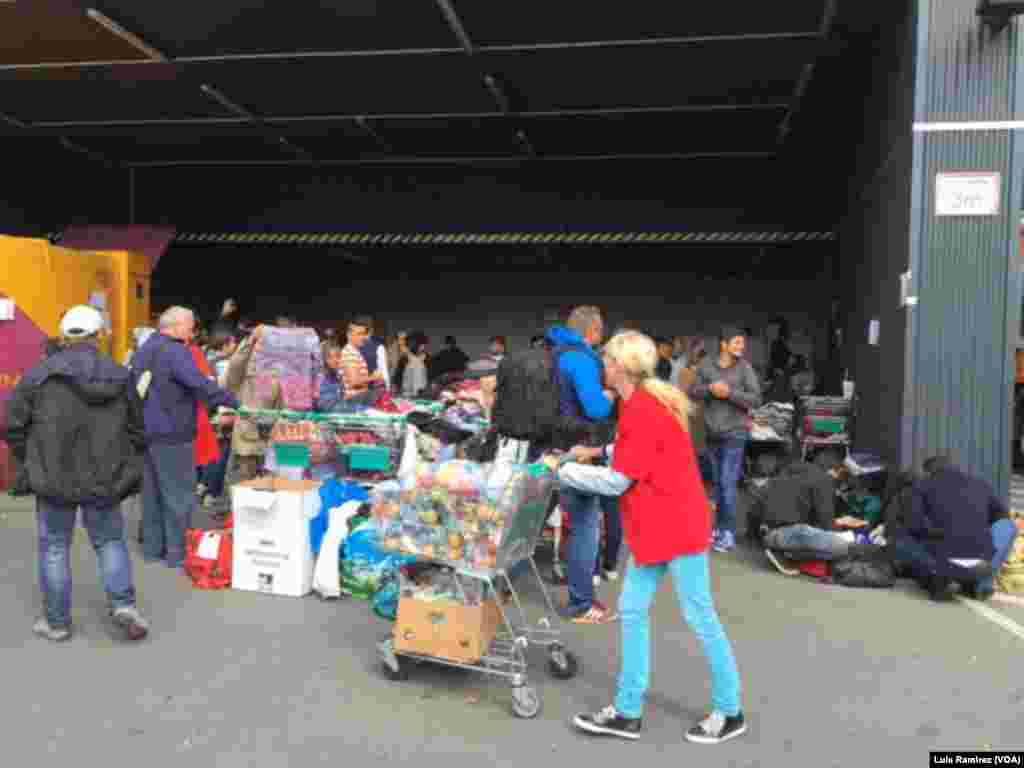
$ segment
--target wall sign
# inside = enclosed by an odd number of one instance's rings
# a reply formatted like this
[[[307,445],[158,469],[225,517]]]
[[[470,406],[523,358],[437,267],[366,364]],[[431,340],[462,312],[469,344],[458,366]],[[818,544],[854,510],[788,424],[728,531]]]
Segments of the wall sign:
[[[1000,212],[1001,188],[1001,174],[997,172],[956,172],[936,174],[935,199],[935,215],[940,217],[953,216],[998,216]]]

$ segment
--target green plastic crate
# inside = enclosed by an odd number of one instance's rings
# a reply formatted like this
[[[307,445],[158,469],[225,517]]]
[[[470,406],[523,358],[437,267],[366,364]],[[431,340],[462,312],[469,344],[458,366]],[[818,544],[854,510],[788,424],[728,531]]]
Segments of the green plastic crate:
[[[277,465],[283,467],[309,468],[311,465],[311,451],[308,445],[296,443],[278,443],[274,445]]]
[[[846,430],[846,419],[843,417],[812,417],[807,418],[808,426],[808,431],[814,434],[839,434]]]
[[[390,448],[382,446],[355,445],[344,450],[348,454],[349,470],[379,472],[390,472],[392,468],[392,453]]]

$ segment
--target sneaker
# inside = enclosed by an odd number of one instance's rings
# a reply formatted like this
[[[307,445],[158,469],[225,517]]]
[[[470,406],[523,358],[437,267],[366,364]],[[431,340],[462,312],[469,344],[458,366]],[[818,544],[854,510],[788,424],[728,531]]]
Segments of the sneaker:
[[[621,716],[613,706],[609,706],[599,712],[592,714],[580,714],[575,717],[573,722],[578,729],[592,734],[613,736],[630,740],[639,740],[643,720],[639,718],[628,718]]]
[[[196,488],[196,495],[201,498],[205,495],[207,490],[207,486],[203,483],[199,483]]]
[[[715,712],[699,723],[686,733],[686,739],[692,743],[705,744],[719,744],[741,735],[747,730],[744,717],[742,712],[735,716],[728,716]]]
[[[70,627],[52,627],[46,618],[42,616],[33,626],[33,633],[53,642],[62,642],[67,640],[71,637]]]
[[[721,553],[726,553],[730,552],[734,549],[736,544],[735,539],[735,534],[729,531],[722,531],[713,544],[714,551]]]
[[[149,629],[149,625],[135,606],[127,606],[116,609],[112,614],[112,618],[115,624],[124,631],[128,639],[132,641],[138,641],[143,639],[148,635]]]
[[[596,589],[602,585],[602,576],[595,574],[593,577],[593,584]]]
[[[782,559],[777,555],[771,549],[765,548],[764,551],[767,558],[772,565],[782,574],[788,576],[797,576],[801,573],[798,568],[789,568],[783,564]]]
[[[572,618],[571,622],[575,624],[595,625],[611,623],[615,621],[619,617],[606,608],[595,602],[588,611]]]

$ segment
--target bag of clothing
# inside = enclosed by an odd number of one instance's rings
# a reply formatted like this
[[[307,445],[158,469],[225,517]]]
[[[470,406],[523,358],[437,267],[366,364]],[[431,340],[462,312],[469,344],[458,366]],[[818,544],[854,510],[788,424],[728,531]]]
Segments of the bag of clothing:
[[[286,329],[266,327],[254,351],[255,389],[258,399],[263,402],[272,402],[278,390],[281,395],[284,409],[294,411],[311,411],[313,407],[314,383],[323,366],[319,338],[313,329]]]
[[[186,532],[186,549],[185,570],[196,588],[214,590],[230,588],[232,582],[233,536],[232,531],[208,531],[191,529]]]
[[[832,563],[832,579],[834,583],[844,586],[856,588],[891,588],[895,582],[895,569],[892,563],[881,559],[849,558]]]

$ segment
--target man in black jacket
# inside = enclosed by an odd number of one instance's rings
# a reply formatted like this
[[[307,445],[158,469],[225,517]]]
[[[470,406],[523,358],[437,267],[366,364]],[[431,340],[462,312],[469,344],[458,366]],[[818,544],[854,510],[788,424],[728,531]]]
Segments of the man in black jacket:
[[[793,462],[783,469],[779,476],[770,481],[761,498],[761,517],[763,540],[769,560],[780,570],[785,571],[777,559],[776,552],[795,559],[832,560],[847,556],[850,544],[849,539],[834,531],[836,482],[842,469],[842,465],[833,466],[827,471],[812,462]]]
[[[1007,560],[1017,535],[1017,527],[1009,518],[1006,506],[986,482],[955,467],[945,457],[933,457],[924,463],[925,478],[913,487],[910,513],[904,530],[900,531],[892,545],[897,561],[908,568],[914,577],[936,602],[949,601],[952,582],[959,582],[968,596],[984,600],[993,595],[993,577]]]
[[[124,539],[124,522],[118,503],[139,490],[142,477],[144,443],[142,405],[133,387],[129,371],[98,351],[97,340],[104,324],[101,314],[91,307],[76,306],[61,319],[63,349],[52,353],[24,377],[9,401],[6,439],[18,464],[15,493],[36,495],[39,537],[39,573],[45,614],[34,625],[34,633],[56,642],[69,639],[71,631],[71,545],[78,507],[97,555],[114,622],[132,640],[141,640],[148,632],[148,625],[137,609],[130,556]]]

